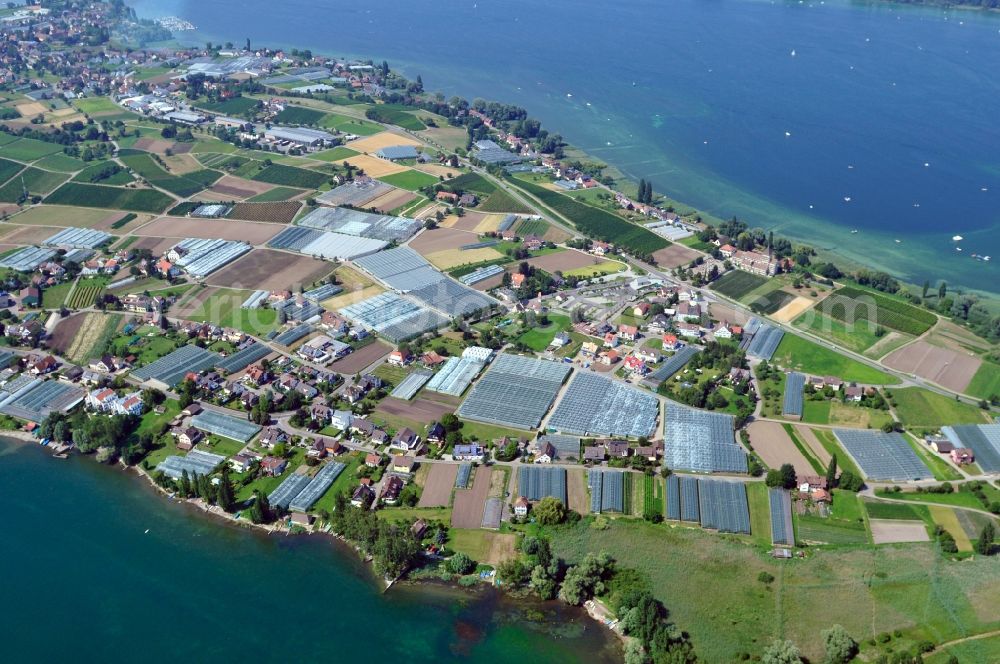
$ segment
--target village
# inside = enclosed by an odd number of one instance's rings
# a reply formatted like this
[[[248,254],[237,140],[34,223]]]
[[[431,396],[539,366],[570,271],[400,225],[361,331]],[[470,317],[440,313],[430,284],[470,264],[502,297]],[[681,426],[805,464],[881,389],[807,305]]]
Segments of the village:
[[[518,108],[432,96],[383,64],[230,44],[200,49],[49,49],[109,19],[104,4],[53,21],[41,7],[5,14],[0,29],[17,48],[0,66],[0,210],[3,236],[0,251],[0,425],[5,433],[45,445],[57,458],[80,452],[138,470],[176,500],[186,500],[245,525],[282,533],[331,532],[348,505],[405,528],[427,561],[467,555],[482,582],[503,585],[522,539],[542,526],[587,519],[695,529],[739,541],[776,560],[805,559],[824,549],[935,543],[957,560],[992,553],[982,542],[1000,514],[1000,423],[991,343],[924,305],[874,285],[892,277],[846,274],[808,248],[734,220],[713,222],[664,202],[647,183],[616,182],[588,160],[571,158]]]

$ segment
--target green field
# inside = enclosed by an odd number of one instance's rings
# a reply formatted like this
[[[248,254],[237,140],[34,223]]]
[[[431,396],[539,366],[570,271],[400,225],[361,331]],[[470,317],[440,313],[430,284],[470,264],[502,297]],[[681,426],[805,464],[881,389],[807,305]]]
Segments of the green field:
[[[895,410],[900,421],[908,427],[920,427],[937,428],[944,425],[965,424],[982,424],[986,422],[983,416],[983,411],[976,407],[918,387],[909,387],[889,391],[896,403]]]
[[[535,235],[541,237],[548,231],[549,226],[546,221],[539,219],[523,219],[515,225],[513,231],[523,238],[528,235]]]
[[[436,184],[438,181],[437,177],[415,170],[409,170],[403,172],[379,177],[378,179],[388,184],[410,191],[416,191],[422,188]]]
[[[537,327],[524,332],[517,340],[529,348],[537,352],[544,351],[552,341],[557,333],[570,329],[570,320],[568,316],[556,315],[549,315],[549,325],[542,327]]]
[[[933,313],[884,294],[848,286],[840,289],[822,302],[820,309],[832,318],[848,322],[871,321],[887,328],[914,335],[919,335],[925,332],[938,321]]]
[[[73,284],[73,281],[68,281],[46,288],[42,292],[42,306],[46,309],[57,309],[62,306]]]
[[[533,210],[518,201],[505,191],[498,189],[489,195],[486,199],[477,206],[477,210],[481,212],[512,213],[531,214]]]
[[[18,138],[20,139],[3,146],[4,157],[15,160],[27,162],[35,160],[56,153],[61,153],[63,150],[63,146],[56,143],[51,143],[30,138]]]
[[[400,108],[395,108],[388,104],[382,104],[368,109],[365,114],[367,118],[381,123],[394,125],[412,131],[420,131],[427,128],[415,115]]]
[[[864,500],[864,506],[870,518],[875,519],[898,520],[929,520],[929,514],[925,506],[913,505],[899,503]]]
[[[766,277],[759,276],[751,273],[739,270],[734,270],[727,273],[711,284],[710,288],[715,291],[732,299],[738,300],[757,288],[765,284],[769,281]]]
[[[310,155],[310,158],[330,162],[337,161],[355,156],[359,153],[349,148],[342,146],[337,146],[337,147]]]
[[[487,196],[498,190],[496,185],[477,173],[466,173],[443,183],[450,188],[461,191],[470,191]]]
[[[70,182],[65,184],[47,197],[45,202],[49,204],[104,208],[156,213],[162,213],[174,200],[159,191],[150,189],[127,189]]]
[[[0,183],[10,180],[13,176],[21,171],[23,167],[23,165],[16,162],[0,158]]]
[[[951,493],[937,493],[905,491],[900,493],[885,491],[879,491],[877,495],[897,500],[902,500],[920,503],[935,503],[957,507],[964,507],[979,510],[985,510],[984,505],[973,492],[967,489],[965,484],[957,486],[955,491]],[[1000,490],[984,482],[982,488],[988,503],[1000,501]]]
[[[272,184],[309,189],[317,188],[328,180],[328,176],[318,172],[300,168],[278,164],[273,164],[257,172],[251,179]]]
[[[37,167],[49,170],[70,173],[78,171],[87,166],[86,162],[64,154],[58,153],[54,153],[39,160],[33,164]]]
[[[792,322],[794,326],[830,340],[840,346],[859,352],[863,352],[875,344],[879,339],[875,331],[875,325],[864,321],[860,321],[850,326],[842,321],[831,318],[816,311],[807,311]]]
[[[65,174],[45,171],[32,167],[28,167],[12,178],[0,188],[0,201],[9,202],[17,202],[25,189],[31,195],[45,196],[64,182],[69,177]]]
[[[251,117],[260,103],[258,100],[246,97],[235,97],[223,101],[211,102],[206,101],[196,103],[196,107],[212,112],[230,116],[247,117]]]
[[[664,516],[665,510],[665,498],[664,485],[660,478],[652,475],[643,475],[643,516],[650,515],[657,515]]]
[[[318,125],[324,117],[325,113],[310,108],[289,105],[275,116],[274,121],[279,124],[304,125]]]
[[[354,118],[338,114],[327,114],[321,124],[322,127],[339,131],[345,133],[360,136],[369,136],[385,131],[381,125],[358,118]]]
[[[120,150],[121,159],[128,167],[145,179],[153,186],[166,190],[181,198],[185,198],[196,194],[212,184],[222,176],[221,172],[205,169],[196,171],[180,176],[173,175],[164,170],[149,153],[131,150]]]
[[[990,399],[996,396],[1000,396],[1000,366],[988,361],[984,361],[973,377],[966,389],[966,393],[981,398]]]
[[[66,305],[69,309],[80,309],[90,307],[94,305],[97,297],[104,289],[108,280],[105,278],[94,278],[90,279],[81,279],[78,283],[76,288],[73,292]]]
[[[79,182],[112,186],[124,185],[133,182],[134,178],[129,174],[127,170],[111,162],[100,162],[87,167],[74,176],[73,181]]]
[[[896,384],[899,380],[889,375],[796,335],[785,333],[773,357],[773,361],[784,368],[798,370],[809,374],[824,376],[829,375],[838,377],[846,381],[868,384]]]
[[[279,186],[270,190],[247,199],[248,202],[273,202],[286,201],[303,193],[301,189]]]
[[[570,220],[579,230],[592,238],[612,243],[634,253],[649,254],[671,245],[669,241],[638,225],[633,224],[614,214],[582,203],[570,197],[522,179],[511,182],[531,194],[544,204]]]
[[[231,327],[255,334],[264,334],[278,327],[277,318],[277,312],[272,309],[259,309],[247,310],[241,309],[242,302],[250,295],[250,291],[230,289],[220,289],[202,303],[198,309],[185,316],[188,320],[207,321],[225,327]]]
[[[115,104],[112,100],[107,97],[93,97],[73,100],[72,104],[81,112],[87,115],[105,114],[123,112],[122,108]]]

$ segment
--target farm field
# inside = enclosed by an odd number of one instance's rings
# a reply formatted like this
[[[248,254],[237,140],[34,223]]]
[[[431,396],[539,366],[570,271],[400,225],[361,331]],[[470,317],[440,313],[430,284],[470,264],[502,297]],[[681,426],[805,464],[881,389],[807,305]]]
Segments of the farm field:
[[[13,160],[25,162],[30,162],[55,153],[62,153],[63,149],[62,145],[55,143],[51,143],[35,139],[22,137],[3,146],[4,157]]]
[[[273,309],[257,309],[249,310],[241,309],[242,302],[250,295],[250,291],[218,288],[209,288],[196,295],[193,301],[189,299],[176,314],[190,320],[208,321],[221,326],[231,327],[255,334],[264,334],[278,327],[277,314]]]
[[[952,391],[964,392],[982,365],[982,359],[968,353],[933,345],[924,340],[920,339],[889,354],[884,360],[885,365],[902,372],[913,374],[934,382]]]
[[[896,404],[894,409],[901,422],[908,427],[920,427],[937,428],[944,425],[965,424],[980,424],[988,422],[982,410],[972,405],[917,387],[909,387],[901,389],[887,391]]]
[[[570,329],[570,319],[566,316],[549,314],[549,325],[543,327],[539,326],[525,332],[516,340],[529,348],[537,352],[544,351],[551,343],[557,333]]]
[[[358,154],[358,152],[349,148],[342,146],[338,146],[331,149],[315,153],[309,155],[309,158],[323,161],[332,162],[341,160]]]
[[[454,488],[459,466],[455,464],[442,464],[436,463],[430,465],[430,470],[426,479],[420,499],[417,507],[446,507],[450,505],[452,492]]]
[[[73,177],[73,181],[94,184],[101,184],[111,186],[121,186],[134,182],[134,179],[127,169],[121,167],[116,164],[108,162],[100,162],[82,170]]]
[[[233,116],[246,117],[259,106],[260,102],[258,100],[243,96],[215,102],[203,101],[199,101],[196,105],[196,107],[219,114]]]
[[[384,128],[380,125],[369,121],[333,113],[334,114],[327,114],[321,124],[322,128],[333,129],[344,133],[353,134],[359,136],[371,136],[383,132]]]
[[[260,222],[289,223],[293,220],[301,207],[301,203],[297,202],[245,202],[235,204],[226,218]]]
[[[701,254],[681,244],[674,244],[670,246],[654,252],[653,256],[656,261],[657,265],[663,268],[672,268],[689,265],[692,261],[697,259]]]
[[[314,282],[330,273],[333,267],[330,263],[307,256],[290,254],[267,249],[255,249],[209,276],[207,280],[213,284],[222,286],[255,289],[278,290],[285,289],[297,291],[299,286],[310,287]]]
[[[365,114],[369,119],[386,124],[394,125],[410,131],[420,131],[427,128],[419,119],[416,115],[403,109],[408,107],[395,108],[390,104],[381,104],[368,109]]]
[[[47,197],[45,202],[52,205],[59,205],[104,208],[160,213],[173,203],[173,199],[159,191],[152,189],[128,189],[70,182],[63,185]]]
[[[0,202],[17,202],[26,189],[30,195],[45,196],[68,179],[68,175],[38,169],[33,167],[28,167],[12,178],[0,188]]]
[[[532,209],[517,200],[505,191],[501,190],[497,190],[488,195],[477,207],[477,211],[486,212],[526,214],[533,213]]]
[[[439,180],[435,177],[415,170],[409,170],[398,173],[391,174],[379,177],[380,180],[388,184],[410,191],[416,191],[424,187],[436,184]]]
[[[870,518],[870,526],[874,544],[887,544],[925,542],[931,540],[926,527],[922,521],[886,520]]]
[[[278,224],[268,224],[226,219],[206,219],[175,217],[161,217],[134,231],[135,235],[147,237],[172,238],[198,238],[242,241],[255,245],[262,245],[283,230]]]
[[[81,309],[93,306],[98,296],[105,288],[107,281],[106,279],[80,279],[65,305],[71,309]]]
[[[988,361],[984,361],[976,372],[966,388],[967,393],[976,397],[989,399],[996,395],[1000,395],[1000,366]]]
[[[935,314],[884,294],[848,286],[836,291],[819,305],[818,309],[832,318],[850,323],[856,321],[868,320],[888,328],[912,335],[920,335],[932,327],[938,320]]]
[[[77,315],[70,318],[73,323],[66,331],[66,336],[75,331],[71,338],[66,339],[57,326],[53,341],[53,347],[62,350],[62,354],[68,359],[76,363],[85,364],[91,358],[100,353],[104,344],[108,342],[122,321],[121,317],[98,313],[90,313],[83,315]]]
[[[317,125],[324,117],[326,113],[309,108],[299,106],[289,105],[280,112],[274,118],[275,123],[280,124],[303,125]]]
[[[814,375],[829,376],[836,376],[846,381],[878,385],[899,383],[897,379],[885,373],[828,349],[796,335],[785,333],[773,357],[774,362],[786,369],[793,369]]]
[[[449,548],[465,553],[478,563],[495,566],[516,555],[516,535],[492,532],[484,530],[452,529],[450,533]]]
[[[739,300],[746,295],[770,281],[765,277],[760,276],[741,270],[733,270],[724,275],[711,284],[710,289],[735,300]]]
[[[271,184],[309,189],[316,189],[328,180],[328,176],[322,173],[301,168],[276,164],[272,164],[257,172],[251,179],[260,182],[265,182]]]
[[[444,183],[448,188],[461,191],[470,191],[479,194],[487,196],[498,190],[496,185],[477,173],[466,173],[447,181]]]
[[[470,488],[455,490],[455,494],[451,525],[454,528],[477,529],[481,527],[485,504],[491,484],[491,467],[481,466],[475,470],[475,476]]]
[[[346,374],[352,374],[357,373],[379,360],[382,357],[387,355],[392,349],[384,342],[379,339],[374,342],[366,345],[356,350],[342,359],[338,360],[330,366],[334,370]]]
[[[225,175],[213,184],[213,185],[208,191],[214,193],[234,198],[244,199],[266,194],[274,189],[274,185],[262,182],[257,182],[241,177],[230,175]]]
[[[653,594],[663,601],[680,629],[689,631],[700,658],[710,663],[738,660],[737,653],[766,645],[779,634],[799,644],[811,661],[822,661],[822,644],[816,635],[833,624],[842,624],[859,641],[899,629],[907,639],[940,641],[997,628],[996,610],[990,609],[989,590],[1000,588],[1000,571],[985,558],[968,565],[945,560],[932,544],[918,544],[904,548],[864,546],[813,550],[808,557],[790,566],[771,559],[740,542],[689,528],[658,526],[636,521],[612,520],[603,531],[590,527],[591,519],[584,519],[580,524],[551,530],[554,553],[572,564],[591,551],[610,553],[621,565],[636,569],[649,581]],[[755,579],[765,570],[777,578],[769,591]],[[699,597],[699,602],[682,601],[686,597]],[[784,601],[775,602],[777,593]]]
[[[253,196],[247,199],[247,202],[257,203],[276,202],[280,202],[287,201],[303,194],[301,189],[286,187],[275,187],[270,190]]]
[[[815,474],[815,470],[796,445],[781,423],[759,420],[754,422],[749,426],[750,440],[754,450],[769,468],[779,468],[782,464],[789,463],[793,465],[798,476]]]
[[[611,269],[606,263],[621,269],[624,264],[604,259],[572,249],[537,256],[527,259],[528,263],[551,274],[558,271],[567,274],[579,272],[588,275],[595,271],[604,272]]]
[[[876,325],[868,321],[861,321],[851,324],[846,323],[828,316],[817,311],[808,311],[793,322],[794,326],[812,333],[829,340],[845,348],[859,352],[863,352],[878,342],[879,338],[876,332]]]
[[[122,217],[123,213],[119,211],[105,210],[84,208],[84,209],[42,205],[30,207],[8,220],[13,224],[25,225],[62,226],[67,227],[71,226],[88,228],[95,227],[104,227],[114,220]]]

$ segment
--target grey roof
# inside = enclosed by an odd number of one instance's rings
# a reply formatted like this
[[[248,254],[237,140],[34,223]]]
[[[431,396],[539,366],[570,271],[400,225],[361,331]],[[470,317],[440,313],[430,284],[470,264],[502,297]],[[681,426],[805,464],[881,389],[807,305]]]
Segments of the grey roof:
[[[482,378],[475,384],[457,412],[459,417],[523,430],[537,428],[542,418],[555,398],[570,369],[565,363],[507,354],[500,354]]]
[[[54,257],[57,253],[56,249],[39,247],[26,247],[0,259],[0,267],[10,268],[17,271],[26,272],[35,270],[38,266]]]
[[[223,414],[213,410],[204,410],[192,418],[191,424],[200,430],[243,443],[248,442],[261,430],[260,426],[242,417],[237,417]]]
[[[342,205],[362,206],[382,195],[390,192],[397,188],[373,178],[359,178],[316,196],[318,202],[327,205],[337,206]]]
[[[459,467],[455,482],[455,488],[467,488],[469,479],[471,474],[472,467],[471,463],[462,463]]]
[[[501,274],[505,271],[501,265],[489,265],[491,266],[481,267],[468,274],[458,277],[458,280],[464,284],[471,285]]]
[[[975,455],[976,462],[984,472],[995,472],[1000,471],[1000,424],[983,424],[981,425],[962,425],[943,427],[941,432],[957,447],[963,447],[971,449]]]
[[[466,390],[473,380],[482,370],[485,364],[472,358],[456,357],[449,357],[442,368],[432,377],[427,385],[428,390],[454,396],[459,396]]]
[[[99,230],[82,228],[67,228],[46,239],[43,243],[44,245],[76,248],[93,249],[109,241],[113,236],[110,234]]]
[[[660,366],[646,378],[651,382],[662,382],[668,379],[683,368],[701,349],[698,347],[689,345],[683,347],[675,352],[672,356],[665,358]]]
[[[283,480],[268,496],[269,502],[272,506],[287,510],[292,500],[295,499],[310,482],[312,480],[306,475],[301,475],[292,473]]]
[[[556,451],[556,457],[559,459],[579,459],[580,453],[581,438],[575,436],[559,434],[546,434],[538,437],[538,443],[543,444],[547,443],[553,446]]]
[[[741,348],[745,350],[747,354],[761,359],[770,360],[784,335],[783,331],[756,318],[751,318],[744,328],[744,332],[741,342]]]
[[[239,371],[267,356],[272,351],[269,347],[262,343],[254,343],[237,352],[233,353],[217,362],[216,367],[228,373],[234,373]]]
[[[190,274],[196,277],[203,277],[215,271],[251,250],[251,245],[245,242],[213,239],[188,238],[177,244],[174,249],[183,252],[182,256],[175,261],[178,266],[182,267]]]
[[[785,390],[783,404],[783,415],[790,416],[797,416],[801,417],[803,412],[803,393],[805,382],[805,377],[802,373],[792,372],[786,376]]]
[[[265,136],[275,140],[286,140],[297,143],[310,144],[317,142],[331,142],[337,139],[335,136],[328,132],[320,130],[301,127],[273,127],[265,131]]]
[[[546,424],[547,429],[585,436],[601,435],[606,436],[642,437],[654,434],[659,413],[659,399],[651,394],[623,384],[604,376],[586,372],[576,372],[561,400]]]
[[[209,475],[225,458],[224,456],[199,450],[192,450],[185,456],[169,456],[160,463],[156,468],[175,480],[181,479],[185,470],[190,477]]]
[[[310,290],[303,293],[303,297],[314,302],[321,302],[343,292],[343,287],[333,284],[325,284]]]
[[[318,207],[298,221],[296,225],[360,237],[364,237],[389,242],[406,240],[422,227],[422,222],[414,219],[371,213],[343,208]],[[337,190],[353,185],[344,185]]]
[[[289,509],[306,513],[329,488],[346,467],[344,463],[332,461],[324,465],[302,490],[289,502]]]
[[[339,310],[340,313],[352,321],[369,329],[394,342],[405,341],[448,324],[449,318],[390,292],[385,292]]]
[[[312,327],[308,325],[297,325],[297,326],[289,328],[276,336],[273,340],[275,343],[286,346],[290,346],[297,341],[303,338],[312,332]]]
[[[414,159],[419,155],[415,147],[411,145],[399,145],[397,146],[387,146],[380,149],[376,152],[376,156],[387,160]]]
[[[565,468],[529,466],[521,466],[518,471],[518,494],[532,501],[536,501],[546,497],[554,497],[560,500],[563,504],[567,504],[566,473]]]
[[[835,429],[834,434],[868,479],[877,480],[893,480],[897,481],[934,478],[932,473],[900,434],[856,429]]]
[[[444,275],[434,270],[428,261],[410,247],[398,247],[372,255],[357,259],[355,264],[378,279],[386,283],[391,287],[402,292],[422,288],[426,286],[447,279]]]
[[[794,533],[792,521],[790,493],[786,490],[781,488],[769,488],[769,495],[770,517],[772,536],[772,545],[794,546]]]
[[[386,241],[294,226],[284,230],[269,241],[267,247],[296,251],[306,255],[334,260],[353,260],[377,252],[388,244]]]
[[[415,371],[404,378],[393,390],[390,394],[391,397],[403,400],[409,400],[430,380],[433,375],[430,371]]]
[[[733,416],[698,410],[668,401],[665,408],[664,425],[664,464],[669,468],[705,472],[747,472],[747,457],[745,451],[735,442]]]
[[[588,485],[591,491],[591,512],[595,513],[606,512],[624,512],[624,489],[625,475],[624,471],[618,470],[604,471],[592,468],[588,473]]]
[[[721,532],[747,534],[751,533],[748,502],[745,483],[740,482],[731,482],[701,479],[698,484],[700,522],[703,528],[715,529]]]
[[[698,482],[697,478],[686,476],[681,476],[679,482],[681,521],[700,522],[700,508],[698,486]]]
[[[132,376],[141,381],[152,379],[160,382],[171,388],[181,381],[187,372],[198,373],[214,366],[221,357],[215,353],[191,344],[180,347],[169,354],[147,365],[132,372]]]
[[[53,412],[66,412],[81,402],[86,394],[78,387],[61,381],[51,380],[32,379],[18,385],[9,385],[15,390],[0,400],[0,412],[24,420],[40,422]]]
[[[409,291],[410,296],[439,311],[451,318],[458,316],[467,316],[471,314],[489,309],[498,303],[485,294],[446,278],[442,279],[433,283]]]

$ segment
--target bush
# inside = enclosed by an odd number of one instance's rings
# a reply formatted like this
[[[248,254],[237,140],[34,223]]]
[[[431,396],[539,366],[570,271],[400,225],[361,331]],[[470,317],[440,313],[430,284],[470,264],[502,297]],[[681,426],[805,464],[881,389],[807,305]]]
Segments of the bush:
[[[476,564],[469,556],[460,552],[454,555],[448,562],[448,567],[451,572],[462,575],[468,574],[475,569]]]

